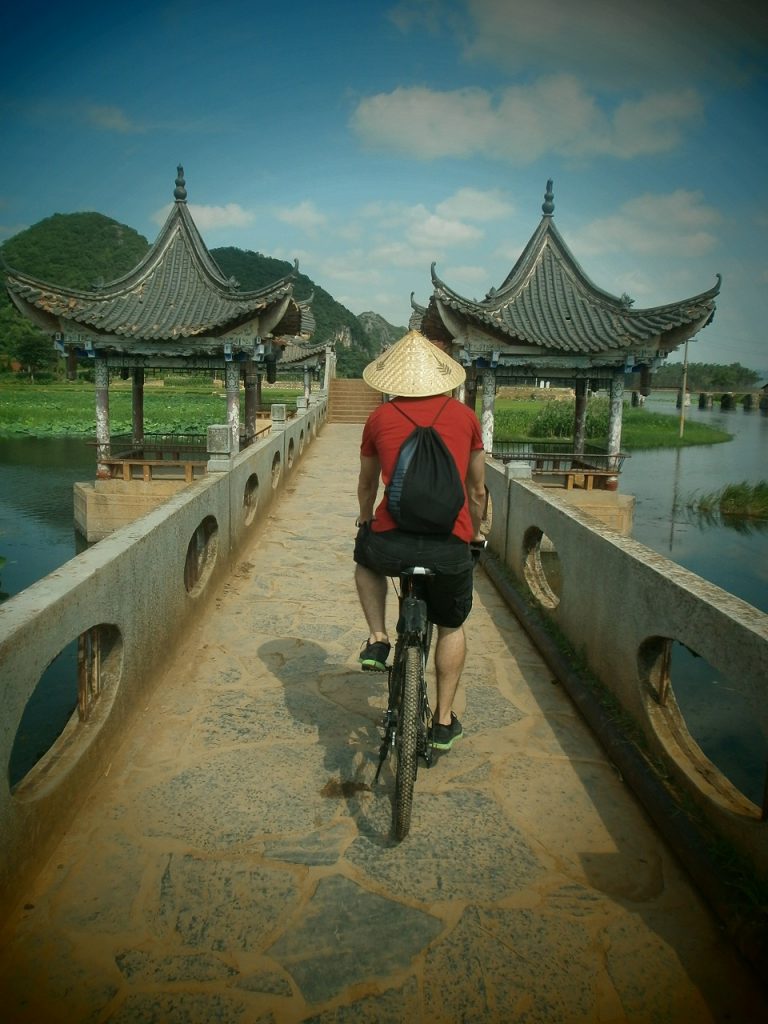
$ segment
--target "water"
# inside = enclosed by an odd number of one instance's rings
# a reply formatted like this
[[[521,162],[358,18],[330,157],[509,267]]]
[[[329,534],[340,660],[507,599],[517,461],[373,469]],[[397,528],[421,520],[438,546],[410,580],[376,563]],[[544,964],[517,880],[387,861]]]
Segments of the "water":
[[[95,477],[95,450],[81,440],[65,439],[0,438],[0,555],[6,559],[0,570],[0,590],[10,595],[16,594],[59,567],[77,553],[77,538],[73,523],[73,483],[90,480]]]
[[[700,421],[734,435],[734,440],[722,444],[634,453],[624,464],[620,479],[620,491],[636,497],[633,538],[768,613],[768,529],[739,530],[727,525],[706,523],[682,507],[691,495],[713,491],[725,485],[745,481],[753,484],[768,478],[768,416],[757,410],[747,413],[740,409],[722,413],[720,409],[700,410],[691,406],[686,412],[686,420]],[[672,396],[651,396],[645,404],[649,411],[678,415]]]
[[[83,545],[73,526],[73,483],[94,478],[95,470],[95,451],[81,440],[63,439],[4,439],[0,440],[0,554],[6,561],[0,567],[0,593],[13,595],[52,572],[77,554]],[[50,747],[63,729],[77,705],[77,645],[75,641],[61,651],[44,673],[24,712],[13,748],[9,769],[9,783],[14,786]]]

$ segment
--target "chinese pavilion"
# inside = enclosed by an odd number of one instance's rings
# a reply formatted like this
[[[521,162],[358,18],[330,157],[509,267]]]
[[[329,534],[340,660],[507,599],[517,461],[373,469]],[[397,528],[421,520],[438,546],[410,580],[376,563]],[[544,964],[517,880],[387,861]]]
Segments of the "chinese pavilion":
[[[227,421],[233,436],[233,452],[238,450],[242,434],[247,442],[255,435],[261,376],[274,381],[277,362],[286,347],[296,354],[295,345],[310,338],[314,325],[310,300],[298,301],[293,297],[294,272],[266,287],[243,292],[235,279],[225,277],[208,250],[189,212],[183,168],[179,165],[174,192],[174,204],[152,248],[133,270],[110,283],[94,285],[88,292],[46,283],[7,267],[5,284],[13,302],[25,316],[53,335],[56,345],[72,361],[79,356],[92,358],[95,372],[97,465],[97,479],[110,477],[109,372],[133,378],[132,399],[133,449],[144,447],[143,404],[145,370],[150,369],[224,371],[227,403]],[[245,424],[240,430],[240,378],[245,385]],[[302,352],[303,359],[319,360],[326,349]]]
[[[619,460],[621,427],[625,374],[639,372],[642,390],[647,393],[651,372],[666,357],[712,321],[721,281],[719,274],[715,286],[696,296],[654,308],[634,309],[630,298],[613,296],[593,283],[579,265],[554,224],[554,198],[551,179],[547,184],[541,222],[509,274],[498,288],[492,288],[482,301],[462,297],[438,277],[432,264],[433,293],[426,308],[412,302],[411,328],[444,345],[467,369],[468,383],[482,378],[482,421],[485,450],[492,451],[494,403],[497,384],[529,384],[544,379],[575,389],[574,453],[583,452],[588,389],[607,388],[610,395],[610,417],[607,450],[609,458]]]

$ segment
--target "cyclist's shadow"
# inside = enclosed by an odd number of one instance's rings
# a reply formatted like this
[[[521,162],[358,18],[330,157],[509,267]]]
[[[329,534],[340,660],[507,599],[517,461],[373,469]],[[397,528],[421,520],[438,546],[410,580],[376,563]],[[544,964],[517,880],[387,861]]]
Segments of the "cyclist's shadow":
[[[389,842],[390,791],[383,774],[379,783],[374,783],[382,735],[380,724],[386,703],[387,673],[368,673],[331,660],[326,649],[314,641],[295,637],[286,637],[261,644],[258,650],[259,658],[283,687],[285,707],[298,729],[294,732],[300,744],[309,744],[314,733],[323,752],[324,773],[318,789],[323,798],[345,802],[347,814],[355,819],[359,832],[371,838]],[[379,804],[386,803],[386,814]]]

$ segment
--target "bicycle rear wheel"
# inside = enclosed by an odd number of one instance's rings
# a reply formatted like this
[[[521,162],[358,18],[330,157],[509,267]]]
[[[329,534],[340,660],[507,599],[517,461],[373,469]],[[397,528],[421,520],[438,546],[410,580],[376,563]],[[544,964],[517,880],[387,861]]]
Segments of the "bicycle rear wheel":
[[[397,759],[393,811],[393,830],[396,840],[402,840],[407,835],[410,827],[414,785],[417,768],[417,746],[419,711],[419,695],[421,684],[422,662],[420,648],[409,646],[404,652],[402,699],[398,717],[396,752]]]

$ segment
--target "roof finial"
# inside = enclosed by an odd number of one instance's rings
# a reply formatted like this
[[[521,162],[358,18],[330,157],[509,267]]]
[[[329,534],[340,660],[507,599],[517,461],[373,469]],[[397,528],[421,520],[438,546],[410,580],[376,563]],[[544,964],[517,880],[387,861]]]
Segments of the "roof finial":
[[[545,216],[551,216],[554,211],[554,203],[553,182],[551,178],[547,182],[545,196],[545,200],[542,205],[542,209]]]
[[[174,191],[174,198],[178,201],[186,201],[187,197],[187,193],[186,191],[183,167],[180,163],[177,167],[177,177],[175,181],[176,187]]]

